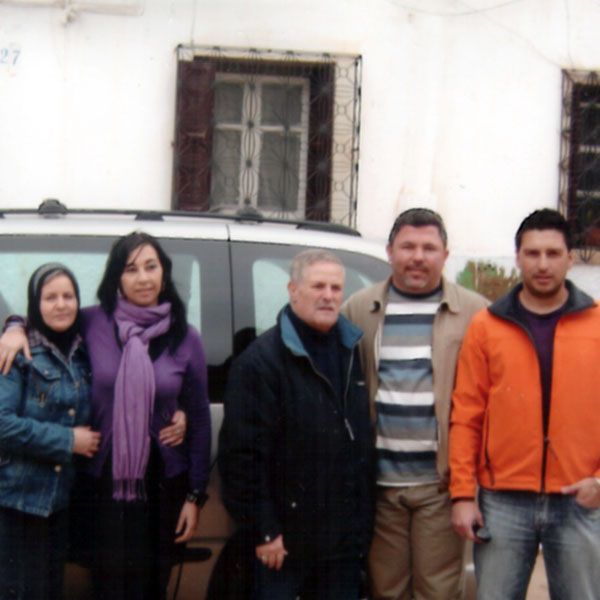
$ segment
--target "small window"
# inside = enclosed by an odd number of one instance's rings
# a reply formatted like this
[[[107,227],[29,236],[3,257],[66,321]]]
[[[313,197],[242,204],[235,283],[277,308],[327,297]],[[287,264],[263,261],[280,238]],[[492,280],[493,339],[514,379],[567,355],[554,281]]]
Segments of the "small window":
[[[178,209],[218,212],[257,211],[268,217],[334,221],[354,226],[358,169],[358,143],[360,104],[361,56],[354,56],[249,50],[204,49],[179,47],[178,64],[173,186],[173,206]]]
[[[560,197],[562,210],[572,225],[575,235],[576,246],[580,249],[580,254],[584,260],[590,259],[594,251],[600,248],[600,74],[596,72],[563,71],[563,115],[560,184]]]

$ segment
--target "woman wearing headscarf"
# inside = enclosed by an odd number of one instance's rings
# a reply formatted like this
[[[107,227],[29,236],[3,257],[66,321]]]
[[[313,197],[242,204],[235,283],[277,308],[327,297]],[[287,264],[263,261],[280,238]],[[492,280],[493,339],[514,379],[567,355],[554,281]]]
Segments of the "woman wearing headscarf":
[[[39,600],[62,598],[63,573],[67,542],[67,507],[75,472],[73,455],[90,457],[99,449],[100,435],[87,426],[90,414],[88,362],[80,333],[79,289],[75,278],[69,269],[59,263],[49,263],[39,267],[31,276],[28,287],[28,339],[32,360],[28,363],[22,355],[18,356],[9,374],[0,378],[0,597]]]

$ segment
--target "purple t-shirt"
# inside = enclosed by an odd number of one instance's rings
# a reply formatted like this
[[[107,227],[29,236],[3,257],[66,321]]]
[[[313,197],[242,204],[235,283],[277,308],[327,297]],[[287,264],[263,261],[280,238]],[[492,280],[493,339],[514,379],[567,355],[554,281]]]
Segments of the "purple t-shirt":
[[[188,471],[190,489],[204,491],[209,475],[211,436],[210,412],[207,391],[206,361],[200,335],[191,325],[184,339],[173,355],[168,348],[153,360],[155,376],[155,400],[150,434],[159,449],[167,478]],[[112,425],[114,394],[114,385],[122,354],[115,332],[114,320],[105,313],[99,306],[82,309],[82,330],[87,347],[92,371],[91,402],[92,410],[91,428],[100,432],[102,436],[99,452],[89,461],[88,471],[98,478],[112,447]],[[181,407],[187,414],[187,431],[184,443],[175,447],[163,446],[158,440],[159,431],[171,422],[174,412]]]
[[[517,309],[520,320],[525,324],[533,339],[538,358],[540,369],[542,392],[542,399],[544,426],[544,431],[547,431],[551,391],[552,369],[553,350],[555,329],[560,317],[564,314],[566,307],[566,303],[558,309],[550,313],[544,314],[540,314],[532,312],[525,308],[520,301],[517,304]]]

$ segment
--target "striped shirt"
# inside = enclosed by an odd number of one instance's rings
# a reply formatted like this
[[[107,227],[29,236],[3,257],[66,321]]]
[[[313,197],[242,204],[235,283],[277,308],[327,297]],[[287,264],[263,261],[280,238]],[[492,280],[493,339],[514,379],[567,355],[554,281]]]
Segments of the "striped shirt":
[[[379,362],[379,385],[376,398],[377,418],[377,448],[378,484],[388,486],[405,486],[436,482],[439,478],[436,467],[437,439],[437,423],[434,407],[432,363],[431,358],[433,321],[443,295],[441,288],[426,296],[406,296],[391,286],[382,331]]]

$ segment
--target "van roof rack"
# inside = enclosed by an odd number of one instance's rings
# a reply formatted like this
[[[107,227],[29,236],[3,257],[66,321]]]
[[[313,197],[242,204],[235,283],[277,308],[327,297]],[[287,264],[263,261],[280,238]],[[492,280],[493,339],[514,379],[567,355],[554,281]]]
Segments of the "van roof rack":
[[[324,221],[304,220],[296,220],[266,217],[253,207],[246,207],[232,214],[226,214],[218,212],[203,212],[179,210],[170,211],[142,210],[96,209],[70,209],[58,199],[50,198],[43,201],[37,209],[0,209],[0,218],[4,218],[5,214],[37,214],[46,218],[57,218],[70,214],[75,215],[79,214],[86,215],[129,215],[138,221],[163,221],[167,217],[171,216],[207,219],[224,220],[240,223],[270,223],[294,226],[298,229],[338,233],[360,237],[360,233],[355,229],[346,225]]]

